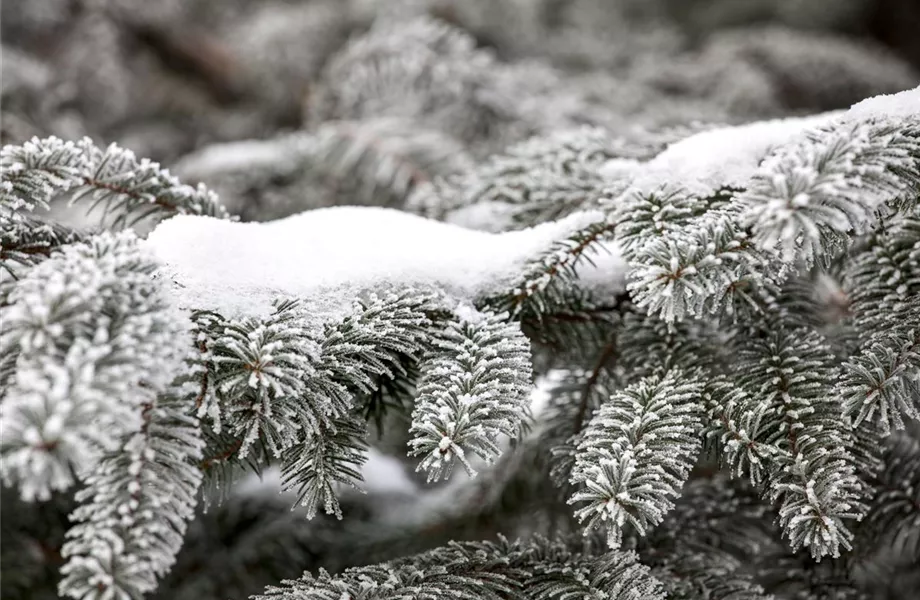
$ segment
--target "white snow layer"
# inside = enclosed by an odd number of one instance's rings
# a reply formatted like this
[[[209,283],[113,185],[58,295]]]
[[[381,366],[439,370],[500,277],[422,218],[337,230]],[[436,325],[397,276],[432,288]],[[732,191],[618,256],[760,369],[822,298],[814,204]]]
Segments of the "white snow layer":
[[[238,223],[198,216],[178,216],[159,224],[146,241],[175,284],[184,307],[216,310],[227,316],[264,314],[270,310],[272,299],[283,294],[310,301],[321,312],[342,312],[358,292],[377,289],[387,284],[434,286],[464,302],[509,288],[526,263],[575,230],[602,217],[598,212],[585,212],[522,231],[491,233],[426,219],[390,209],[363,207],[336,207],[310,211],[270,223]],[[841,120],[863,120],[874,117],[902,118],[920,115],[920,87],[912,90],[862,101],[846,112],[831,112],[810,117],[768,121],[705,131],[675,143],[646,164],[618,161],[600,169],[614,179],[632,179],[631,185],[642,188],[676,183],[692,191],[708,192],[722,186],[744,187],[771,149],[791,142],[807,130]],[[615,245],[607,245],[610,255],[597,257],[596,267],[583,269],[580,274],[583,285],[621,292],[627,267]],[[266,150],[265,161],[278,158]]]
[[[775,148],[789,142],[806,130],[826,124],[843,114],[839,112],[830,112],[803,118],[791,118],[756,122],[740,126],[720,128],[704,131],[674,143],[639,169],[632,172],[636,175],[632,185],[642,189],[653,189],[665,184],[679,185],[693,192],[708,193],[723,186],[743,187],[755,172],[763,159]]]
[[[846,114],[847,118],[862,119],[873,117],[882,118],[903,118],[920,116],[920,86],[913,89],[893,94],[876,96],[862,101],[852,106]]]
[[[240,223],[200,216],[180,215],[162,222],[150,235],[145,243],[164,266],[161,275],[173,280],[182,307],[215,310],[227,317],[268,314],[273,298],[291,295],[309,302],[321,314],[337,314],[347,309],[358,293],[388,285],[437,287],[458,300],[469,300],[510,289],[522,272],[524,265],[576,230],[603,218],[601,213],[592,211],[574,214],[562,220],[519,231],[498,234],[472,230],[391,209],[372,207],[334,207],[309,211],[268,223]],[[624,288],[626,266],[615,250],[593,269],[604,269],[586,276],[593,288],[605,281],[618,291]]]
[[[619,161],[603,166],[601,171],[612,178],[633,177],[632,185],[641,189],[653,189],[665,184],[679,185],[693,192],[708,193],[722,186],[745,187],[749,179],[754,175],[763,159],[775,148],[791,142],[808,131],[836,121],[863,120],[871,118],[903,118],[920,116],[920,87],[895,94],[878,96],[861,101],[846,111],[834,111],[806,117],[771,120],[704,131],[674,143],[650,161],[639,166]]]

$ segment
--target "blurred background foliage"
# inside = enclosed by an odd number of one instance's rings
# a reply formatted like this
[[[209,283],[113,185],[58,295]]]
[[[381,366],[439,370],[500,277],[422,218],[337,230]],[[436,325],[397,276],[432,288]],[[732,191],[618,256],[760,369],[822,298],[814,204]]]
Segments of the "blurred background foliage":
[[[474,168],[493,169],[484,158],[531,137],[587,125],[605,128],[611,137],[641,139],[649,155],[702,123],[734,123],[844,108],[868,96],[899,91],[920,84],[920,2],[913,0],[159,0],[7,0],[0,14],[2,69],[0,135],[4,144],[18,144],[34,136],[114,142],[168,166],[186,182],[205,181],[243,220],[266,220],[321,206],[358,203],[402,207],[418,186]],[[448,485],[426,488],[404,464],[409,393],[395,385],[367,405],[396,409],[381,411],[371,467],[387,474],[388,485],[370,485],[369,494],[344,496],[345,520],[322,516],[308,522],[278,490],[277,481],[245,478],[235,491],[213,490],[224,501],[204,503],[175,567],[155,596],[164,599],[242,598],[284,578],[323,567],[333,571],[433,548],[450,540],[546,532],[571,513],[567,507],[530,513],[527,502],[558,495],[538,466],[547,458],[540,448],[521,448],[473,483],[457,476]],[[2,598],[54,598],[60,547],[73,499],[62,496],[42,505],[24,505],[7,489],[2,490]],[[888,559],[891,574],[866,571],[865,577],[920,585],[920,576]],[[779,574],[773,591],[782,592],[788,583]]]

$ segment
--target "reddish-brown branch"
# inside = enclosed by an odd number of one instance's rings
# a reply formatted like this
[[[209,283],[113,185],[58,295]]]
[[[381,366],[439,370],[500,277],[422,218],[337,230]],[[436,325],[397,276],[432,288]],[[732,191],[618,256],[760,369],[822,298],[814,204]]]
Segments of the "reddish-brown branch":
[[[215,464],[223,462],[227,460],[241,448],[242,444],[242,439],[236,439],[231,446],[224,451],[214,456],[208,457],[203,460],[199,463],[199,468],[204,471],[208,470]]]
[[[595,242],[602,236],[614,230],[615,224],[608,224],[606,227],[588,236],[569,251],[564,259],[548,267],[544,273],[551,278],[555,277],[563,267],[573,262],[582,255],[589,246]],[[539,288],[540,284],[535,282],[530,285],[525,287],[512,297],[512,304],[516,309]]]
[[[50,246],[41,244],[24,244],[20,246],[8,246],[0,248],[0,260],[8,259],[14,253],[30,255],[35,255],[50,256],[52,249]]]
[[[201,376],[201,380],[199,393],[196,397],[195,404],[196,409],[200,407],[206,396],[208,388],[208,371],[206,366]],[[207,347],[206,342],[202,340],[199,345],[200,354],[205,354],[207,351]]]
[[[105,182],[89,177],[81,177],[83,185],[104,189],[118,193],[140,201],[146,201],[149,196],[140,194],[130,189]],[[180,212],[179,206],[169,203],[157,196],[151,196],[153,204],[175,212]]]

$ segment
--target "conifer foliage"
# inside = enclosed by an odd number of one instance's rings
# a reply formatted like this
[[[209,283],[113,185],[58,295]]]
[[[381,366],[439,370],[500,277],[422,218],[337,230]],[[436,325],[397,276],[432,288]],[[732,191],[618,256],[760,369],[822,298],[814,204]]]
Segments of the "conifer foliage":
[[[439,3],[409,2],[382,9],[366,27],[335,21],[361,32],[330,56],[307,105],[305,129],[273,139],[215,145],[179,161],[180,172],[216,180],[242,214],[234,217],[208,185],[182,181],[158,164],[119,146],[45,136],[3,146],[0,158],[0,477],[14,506],[73,504],[63,541],[24,546],[54,557],[59,596],[83,600],[125,600],[172,593],[172,577],[187,577],[184,599],[215,565],[238,565],[246,593],[265,600],[423,598],[493,599],[746,600],[899,596],[896,569],[920,568],[920,87],[807,118],[729,125],[629,128],[598,106],[599,88],[553,66],[594,54],[562,33],[548,41],[546,66],[508,61],[534,43],[520,38],[489,51],[463,30],[429,16],[403,18]],[[55,212],[64,204],[98,216],[92,227],[69,224]],[[354,234],[369,223],[389,229],[371,243]],[[20,530],[4,513],[4,534],[18,550]],[[287,214],[310,209],[270,224],[232,222]],[[258,252],[244,237],[259,230]],[[514,102],[518,86],[534,98]]]

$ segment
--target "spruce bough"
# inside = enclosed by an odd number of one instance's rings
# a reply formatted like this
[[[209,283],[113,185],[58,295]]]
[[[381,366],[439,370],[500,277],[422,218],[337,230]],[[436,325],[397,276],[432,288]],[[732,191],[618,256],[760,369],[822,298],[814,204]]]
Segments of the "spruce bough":
[[[323,291],[304,298],[280,288],[270,313],[232,314],[179,302],[174,293],[181,280],[128,226],[178,215],[230,218],[207,188],[184,185],[157,165],[119,148],[41,138],[3,149],[0,206],[2,477],[26,501],[45,501],[55,492],[78,487],[58,590],[71,598],[135,598],[152,591],[172,566],[198,502],[215,484],[226,493],[242,468],[281,469],[283,486],[311,518],[322,512],[347,519],[341,498],[346,488],[360,489],[369,452],[369,424],[393,411],[408,418],[406,452],[431,481],[459,477],[452,467],[462,464],[480,506],[460,496],[382,544],[479,512],[501,521],[504,501],[545,492],[533,519],[552,537],[461,543],[332,575],[324,571],[268,588],[263,598],[563,598],[766,597],[762,586],[777,579],[777,563],[821,585],[894,546],[916,554],[917,488],[896,486],[918,478],[918,449],[911,432],[920,409],[920,110],[885,99],[842,114],[767,151],[741,186],[649,180],[656,155],[593,131],[536,141],[513,152],[513,169],[484,168],[447,183],[414,182],[417,207],[443,196],[442,215],[495,199],[503,179],[552,160],[545,143],[578,166],[530,182],[541,189],[514,197],[513,228],[555,224],[562,215],[581,215],[519,265],[516,276],[457,291],[434,278],[358,288],[348,305],[325,309]],[[61,198],[104,207],[116,232],[82,232],[42,221],[40,211]],[[602,267],[609,252],[620,253],[629,269],[617,294],[581,275],[590,263],[607,278],[620,275]],[[597,165],[626,156],[635,166],[603,177]],[[548,399],[538,406],[531,397],[535,377]]]

